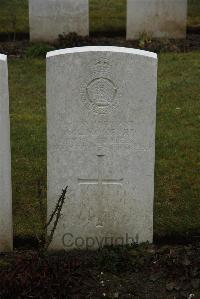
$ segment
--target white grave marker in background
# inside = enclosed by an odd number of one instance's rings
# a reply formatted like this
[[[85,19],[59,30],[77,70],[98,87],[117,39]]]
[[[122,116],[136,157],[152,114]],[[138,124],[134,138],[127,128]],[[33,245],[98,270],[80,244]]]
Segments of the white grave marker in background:
[[[31,41],[38,41],[55,42],[58,38],[59,34],[74,32],[80,35],[84,36],[89,35],[89,4],[88,0],[29,0],[29,15],[30,33],[30,37]]]
[[[11,179],[11,164],[10,141],[10,130],[9,107],[8,79],[7,58],[5,55],[0,54],[0,252],[4,251],[8,251],[12,250],[13,245],[12,226],[12,202]]]
[[[127,39],[136,39],[140,38],[142,34],[145,34],[157,38],[186,38],[187,8],[187,0],[127,0]]]

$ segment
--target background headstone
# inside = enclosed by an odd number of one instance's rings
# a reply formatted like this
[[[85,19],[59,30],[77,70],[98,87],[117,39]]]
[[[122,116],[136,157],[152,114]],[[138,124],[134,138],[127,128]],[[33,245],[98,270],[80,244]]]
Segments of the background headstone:
[[[127,39],[138,39],[143,32],[156,38],[186,38],[187,7],[187,0],[127,0]]]
[[[67,185],[69,186],[68,196],[64,205],[61,218],[50,249],[71,249],[78,246],[83,247],[89,243],[89,247],[94,248],[101,244],[116,244],[148,241],[152,242],[153,232],[154,163],[157,78],[157,58],[156,54],[139,50],[116,47],[82,47],[49,52],[47,56],[47,97],[48,139],[48,218],[51,215],[62,189]]]
[[[8,80],[7,59],[6,55],[0,55],[0,252],[4,251],[8,251],[12,250],[12,242],[13,244],[12,235],[12,202],[11,179],[11,165],[10,142],[10,131],[9,108]]]
[[[30,33],[30,37],[31,41],[42,41],[53,42],[57,40],[59,35],[64,33],[67,34],[71,32],[75,32],[80,35],[85,36],[89,34],[89,5],[88,0],[29,0],[29,15]]]

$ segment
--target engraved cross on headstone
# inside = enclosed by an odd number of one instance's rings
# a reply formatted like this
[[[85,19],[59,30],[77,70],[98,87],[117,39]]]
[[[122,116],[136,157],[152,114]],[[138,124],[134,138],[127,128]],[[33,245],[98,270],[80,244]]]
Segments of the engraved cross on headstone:
[[[100,212],[101,210],[103,214],[102,203],[103,189],[103,185],[118,185],[122,186],[123,180],[123,178],[119,179],[104,179],[103,176],[103,159],[104,155],[97,155],[98,159],[98,178],[96,179],[78,179],[79,186],[80,185],[98,185],[98,204],[97,202]],[[99,217],[98,220],[97,227],[102,227],[103,225],[103,217]]]

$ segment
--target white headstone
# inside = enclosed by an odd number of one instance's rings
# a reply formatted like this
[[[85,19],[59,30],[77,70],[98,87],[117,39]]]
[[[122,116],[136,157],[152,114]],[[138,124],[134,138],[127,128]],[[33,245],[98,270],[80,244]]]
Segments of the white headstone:
[[[31,41],[42,41],[53,42],[57,40],[59,35],[64,33],[67,34],[71,32],[75,32],[80,35],[85,36],[89,34],[89,5],[88,0],[29,0],[29,15],[30,33],[30,37]]]
[[[187,7],[187,0],[127,0],[127,39],[136,39],[140,38],[141,34],[144,33],[156,38],[186,38]]]
[[[152,242],[153,232],[154,165],[156,110],[157,76],[157,58],[156,54],[139,50],[117,47],[103,47],[91,47],[75,48],[49,52],[47,56],[47,105],[48,127],[48,218],[51,215],[62,189],[67,185],[69,186],[67,197],[51,247],[56,250],[88,247],[95,248],[102,244],[116,244],[148,241]]]
[[[8,251],[12,250],[12,209],[11,174],[11,165],[10,142],[10,131],[9,108],[8,80],[7,59],[6,55],[0,55],[0,252],[4,251]]]

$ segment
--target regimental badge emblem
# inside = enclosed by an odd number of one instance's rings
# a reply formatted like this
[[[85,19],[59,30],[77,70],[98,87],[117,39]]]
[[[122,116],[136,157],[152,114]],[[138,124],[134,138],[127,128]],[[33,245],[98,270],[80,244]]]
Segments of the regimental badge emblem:
[[[96,113],[103,114],[107,113],[113,110],[117,103],[118,93],[118,86],[114,83],[109,71],[111,67],[108,62],[104,60],[99,60],[95,65],[90,77],[83,85],[82,83],[81,90],[82,100],[87,108],[92,111]]]
[[[103,108],[112,105],[113,102],[115,98],[117,91],[117,89],[113,82],[111,80],[104,78],[99,78],[92,80],[88,85],[86,89],[87,95],[88,100],[98,108]]]

